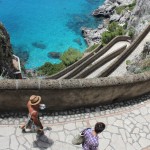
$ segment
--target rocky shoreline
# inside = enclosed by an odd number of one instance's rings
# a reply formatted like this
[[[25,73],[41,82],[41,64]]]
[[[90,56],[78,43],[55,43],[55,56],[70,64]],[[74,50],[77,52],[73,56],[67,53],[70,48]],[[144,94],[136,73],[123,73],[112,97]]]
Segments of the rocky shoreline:
[[[150,4],[149,0],[106,0],[103,5],[98,7],[97,9],[93,11],[92,15],[95,17],[103,17],[103,23],[99,25],[96,29],[94,29],[83,27],[81,29],[83,36],[88,45],[88,46],[92,46],[93,44],[97,44],[101,42],[101,36],[103,32],[107,30],[107,27],[109,23],[115,21],[119,23],[121,25],[127,25],[127,29],[131,28],[131,27],[135,30],[135,34],[137,34],[143,30],[148,24],[150,19],[150,11],[149,13],[150,8]],[[120,13],[116,12],[117,8],[122,9],[124,10]],[[133,6],[133,10],[131,10],[132,8]]]

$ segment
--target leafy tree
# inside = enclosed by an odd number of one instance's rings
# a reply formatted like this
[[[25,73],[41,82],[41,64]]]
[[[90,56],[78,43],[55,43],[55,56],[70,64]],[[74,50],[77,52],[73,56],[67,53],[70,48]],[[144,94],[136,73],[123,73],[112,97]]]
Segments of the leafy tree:
[[[112,38],[112,34],[110,32],[106,31],[102,33],[102,38],[101,42],[102,40],[102,45],[105,45],[110,42]]]
[[[108,31],[111,32],[115,32],[116,30],[119,26],[117,22],[113,22],[109,24],[108,27]]]
[[[73,48],[70,48],[62,54],[60,58],[61,59],[63,64],[66,66],[68,66],[72,64],[78,60],[82,57],[82,53],[78,50]]]
[[[119,35],[123,35],[127,32],[123,29],[125,28],[119,25],[117,24],[119,23],[113,22],[112,23],[108,25],[108,31],[103,32],[102,35],[101,42],[102,40],[102,45],[106,45],[108,43],[115,37]]]

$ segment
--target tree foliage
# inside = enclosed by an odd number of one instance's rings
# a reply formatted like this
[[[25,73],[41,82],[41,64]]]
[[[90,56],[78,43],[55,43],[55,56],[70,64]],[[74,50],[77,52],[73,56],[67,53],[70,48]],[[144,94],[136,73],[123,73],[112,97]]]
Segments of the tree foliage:
[[[117,14],[121,14],[124,10],[128,10],[132,11],[134,8],[136,4],[136,0],[134,0],[132,4],[131,2],[131,4],[122,6],[116,7],[116,12]]]
[[[108,43],[115,37],[119,35],[124,35],[126,32],[122,26],[118,25],[119,24],[115,22],[111,22],[113,23],[109,24],[107,29],[109,30],[102,33],[102,45],[106,45]]]
[[[73,48],[70,48],[62,54],[60,58],[61,61],[62,59],[62,63],[66,66],[68,66],[72,64],[78,60],[82,57],[82,53],[78,50]]]
[[[58,72],[62,70],[67,66],[71,65],[72,64],[82,57],[82,53],[79,51],[75,49],[71,48],[70,47],[67,51],[62,54],[60,58],[62,61],[61,63],[57,64],[53,64],[49,62],[47,62],[42,66],[37,69],[38,76],[39,75],[47,75],[49,76]]]
[[[135,33],[135,29],[132,27],[131,26],[128,30],[128,35],[132,38],[133,38]]]
[[[38,75],[51,75],[56,73],[60,71],[65,68],[65,67],[63,63],[55,64],[51,64],[50,62],[46,62],[43,66],[39,67],[37,70]]]

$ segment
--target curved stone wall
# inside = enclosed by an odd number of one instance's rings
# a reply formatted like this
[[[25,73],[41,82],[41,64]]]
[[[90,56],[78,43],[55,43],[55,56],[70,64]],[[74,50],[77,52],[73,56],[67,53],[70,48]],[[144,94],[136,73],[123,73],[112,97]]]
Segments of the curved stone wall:
[[[131,98],[150,92],[150,72],[146,72],[140,74],[127,76],[117,77],[107,77],[91,79],[86,79],[52,80],[42,80],[38,79],[32,80],[0,80],[0,111],[21,110],[26,110],[26,104],[29,98],[32,94],[36,94],[41,96],[43,101],[47,106],[47,110],[61,110],[79,107],[92,106],[101,104],[106,103],[110,103],[117,100],[123,100]],[[147,34],[150,29],[150,25],[146,29],[133,43],[122,55],[125,54],[125,56],[121,56],[126,58],[126,55],[130,54],[129,50],[133,50]],[[116,65],[119,65],[118,61]]]
[[[145,73],[140,74],[132,76],[116,77],[108,77],[93,79],[81,79],[59,80],[0,80],[0,110],[3,111],[17,110],[21,111],[22,110],[26,110],[26,104],[29,98],[33,94],[41,95],[43,103],[45,103],[47,107],[47,111],[52,110],[61,110],[79,107],[90,106],[94,106],[105,103],[110,103],[116,100],[121,100],[130,98],[141,95],[150,91],[149,86],[150,88],[150,73],[145,72]]]

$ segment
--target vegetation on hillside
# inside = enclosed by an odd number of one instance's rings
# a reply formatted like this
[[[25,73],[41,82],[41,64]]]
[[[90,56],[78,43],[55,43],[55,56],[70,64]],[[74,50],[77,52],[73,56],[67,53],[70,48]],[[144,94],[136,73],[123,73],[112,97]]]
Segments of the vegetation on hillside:
[[[120,15],[124,10],[128,10],[132,11],[134,8],[136,4],[136,0],[131,4],[122,6],[116,7],[116,13]]]
[[[49,62],[46,62],[45,64],[37,69],[37,74],[40,75],[48,75],[48,76],[56,73],[60,71],[65,68],[64,64],[62,63],[57,64],[53,64]]]
[[[141,72],[150,71],[150,58],[146,58],[141,65]]]
[[[134,37],[135,33],[135,29],[132,27],[131,26],[128,30],[128,34],[132,39]]]
[[[83,54],[78,50],[73,48],[70,48],[62,54],[60,58],[60,59],[62,62],[66,67],[69,66],[80,59],[81,58]]]
[[[109,24],[107,30],[108,31],[103,32],[102,35],[101,41],[103,46],[110,42],[113,38],[119,35],[123,35],[127,32],[126,31],[123,26],[120,26],[117,22],[113,22]]]
[[[127,60],[126,63],[127,67],[126,67],[128,72],[135,74],[142,73],[146,71],[150,71],[150,56],[146,58],[143,59],[142,57],[142,53],[139,57],[132,60]]]
[[[49,62],[47,62],[42,66],[37,69],[38,76],[39,75],[47,75],[49,76],[54,74],[62,70],[68,66],[72,64],[78,60],[82,57],[82,53],[76,49],[70,48],[62,54],[60,58],[62,62],[58,64],[53,64]]]

